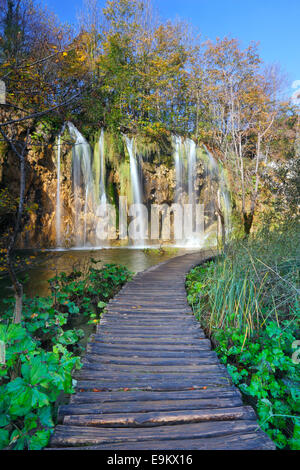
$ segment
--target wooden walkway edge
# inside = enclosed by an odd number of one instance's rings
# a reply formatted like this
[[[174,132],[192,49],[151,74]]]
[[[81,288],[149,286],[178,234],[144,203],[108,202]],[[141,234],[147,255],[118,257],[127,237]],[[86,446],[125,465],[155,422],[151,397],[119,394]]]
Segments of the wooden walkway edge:
[[[212,351],[210,342],[205,336],[187,303],[185,287],[185,276],[191,268],[209,258],[212,254],[204,251],[177,257],[137,275],[109,304],[95,335],[91,337],[84,360],[84,365],[78,375],[76,392],[72,397],[69,405],[61,406],[59,412],[60,424],[56,428],[50,443],[51,449],[94,450],[244,450],[275,449],[274,445],[267,435],[259,429],[253,408],[243,405],[240,392],[233,386],[226,369],[218,360],[216,353]]]

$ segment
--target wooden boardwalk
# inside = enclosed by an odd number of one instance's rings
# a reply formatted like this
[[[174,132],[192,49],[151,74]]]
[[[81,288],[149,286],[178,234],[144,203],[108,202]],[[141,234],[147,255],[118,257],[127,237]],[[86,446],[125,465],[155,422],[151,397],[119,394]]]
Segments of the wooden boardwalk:
[[[138,275],[109,303],[106,313],[88,345],[83,367],[79,373],[76,393],[72,397],[69,405],[62,406],[59,411],[60,424],[56,427],[50,446],[56,448],[115,450],[161,450],[274,449],[273,443],[258,427],[253,409],[243,405],[240,393],[231,383],[226,369],[218,360],[186,301],[185,276],[190,269],[208,257],[208,252],[180,256]]]

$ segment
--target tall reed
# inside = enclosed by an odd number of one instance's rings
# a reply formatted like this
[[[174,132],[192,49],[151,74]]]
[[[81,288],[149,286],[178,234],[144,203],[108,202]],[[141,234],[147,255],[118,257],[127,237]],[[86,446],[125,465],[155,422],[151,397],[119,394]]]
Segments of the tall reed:
[[[274,320],[279,324],[282,320],[299,321],[300,314],[299,297],[299,282],[300,252],[299,248],[300,234],[299,225],[289,225],[275,231],[268,231],[264,229],[248,240],[236,241],[229,246],[225,256],[210,264],[201,277],[202,287],[199,294],[195,295],[193,299],[195,310],[201,318],[201,322],[210,332],[214,329],[234,327],[247,331],[249,335],[263,326],[269,320]]]

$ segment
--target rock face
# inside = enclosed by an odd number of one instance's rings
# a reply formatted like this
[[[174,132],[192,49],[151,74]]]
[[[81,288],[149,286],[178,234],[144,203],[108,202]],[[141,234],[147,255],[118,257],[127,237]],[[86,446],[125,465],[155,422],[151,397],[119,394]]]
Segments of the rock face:
[[[87,163],[80,163],[80,169],[74,169],[74,154],[79,148],[70,132],[66,129],[62,136],[60,150],[60,224],[63,237],[63,246],[67,247],[84,244],[85,237],[89,245],[97,245],[95,237],[97,202],[99,198],[99,189],[101,174],[99,136],[95,136],[95,145],[91,147],[89,172],[91,173],[89,183],[84,175]],[[42,135],[43,146],[33,144],[27,156],[26,175],[26,206],[34,209],[26,212],[26,227],[19,241],[19,246],[23,248],[28,247],[49,248],[57,246],[57,209],[58,141],[56,136]],[[156,150],[137,149],[137,155],[143,203],[147,205],[154,204],[166,204],[170,205],[174,202],[176,189],[176,173],[173,160],[171,140],[168,149],[164,156]],[[116,206],[118,215],[119,195],[128,197],[130,203],[132,193],[129,156],[120,136],[115,139],[110,135],[106,135],[104,148],[105,156],[105,171],[102,177],[105,185],[107,201]],[[0,176],[0,188],[8,188],[11,195],[17,198],[19,191],[19,169],[17,160],[6,148],[0,148],[1,167]],[[193,190],[197,195],[197,203],[204,203],[213,214],[212,194],[216,192],[216,184],[208,179],[204,163],[200,158],[195,168],[193,183]],[[188,190],[186,182],[179,197],[180,202],[188,203],[187,194]],[[74,187],[74,171],[79,171],[79,187]],[[2,232],[6,227],[0,227]],[[187,175],[187,168],[183,169]]]
[[[53,238],[53,221],[55,213],[55,200],[56,172],[51,150],[46,147],[43,149],[34,149],[28,153],[27,157],[26,172],[26,187],[25,196],[27,209],[25,219],[25,224],[29,229],[24,230],[19,242],[20,247],[35,246],[48,246]],[[19,195],[19,184],[20,179],[19,164],[15,156],[10,152],[2,148],[2,167],[0,184],[2,188],[7,188],[11,196],[16,200]],[[0,227],[2,232],[6,227]],[[42,227],[47,227],[47,230],[43,230]]]
[[[26,157],[26,186],[25,195],[26,207],[24,219],[24,229],[19,239],[18,244],[20,248],[35,247],[39,248],[56,246],[56,226],[55,219],[56,207],[57,185],[56,151],[55,144],[53,137],[47,135],[43,135],[43,145],[36,145],[32,140],[30,144],[30,149]],[[0,162],[1,166],[0,177],[0,188],[7,188],[10,195],[15,199],[19,198],[20,178],[19,162],[12,152],[3,146],[0,150]],[[63,149],[64,159],[63,165],[65,175],[69,175],[69,177],[65,176],[62,187],[65,210],[66,214],[72,214],[72,185],[71,180],[72,170],[71,172],[72,164],[69,145]],[[2,234],[6,227],[0,226],[0,231]],[[11,216],[10,224],[14,223]]]
[[[174,198],[174,192],[176,184],[175,181],[175,169],[169,168],[164,164],[156,166],[147,162],[143,162],[142,169],[143,167],[144,185],[144,194],[145,202],[149,203],[162,204],[171,204]]]

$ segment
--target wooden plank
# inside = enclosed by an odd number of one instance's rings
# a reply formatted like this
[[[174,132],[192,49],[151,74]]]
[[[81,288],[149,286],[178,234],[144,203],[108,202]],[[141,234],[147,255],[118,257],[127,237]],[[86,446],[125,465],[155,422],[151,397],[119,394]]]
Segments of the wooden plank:
[[[143,317],[134,315],[113,314],[112,316],[105,314],[105,316],[102,316],[101,322],[98,326],[98,331],[102,325],[106,326],[111,324],[114,325],[118,323],[121,327],[123,326],[127,328],[133,326],[140,327],[142,330],[144,326],[147,327],[154,328],[161,326],[162,328],[166,328],[169,322],[170,325],[170,317],[158,318],[153,317],[149,319],[149,321],[145,322]],[[194,327],[195,325],[192,315],[188,316],[182,317],[179,319],[174,319],[179,329],[181,328],[183,332],[186,327]],[[181,321],[183,317],[187,321]]]
[[[106,334],[96,334],[91,339],[91,343],[96,345],[101,344],[114,344],[119,345],[126,346],[126,344],[134,349],[140,345],[146,347],[156,346],[164,348],[168,348],[172,350],[175,348],[183,350],[185,349],[189,350],[192,349],[197,350],[205,348],[210,348],[211,344],[210,341],[200,337],[198,339],[197,337],[189,339],[188,337],[175,337],[171,338],[159,335],[150,337],[142,336],[128,335],[126,334],[117,336]]]
[[[146,380],[127,379],[123,381],[110,379],[112,380],[78,380],[76,388],[79,391],[91,391],[95,390],[104,391],[110,391],[129,390],[133,389],[137,390],[170,391],[185,390],[206,388],[210,387],[215,388],[231,384],[228,378],[219,376],[214,376],[212,377],[202,377],[195,380],[193,378],[181,380],[180,382],[174,381],[156,380],[152,379],[148,381]]]
[[[180,323],[186,321],[186,323],[192,324],[191,322],[197,323],[192,312],[184,314],[180,312],[178,315],[171,315],[169,311],[167,314],[162,313],[160,314],[154,314],[150,311],[151,312],[146,312],[142,315],[135,311],[127,312],[123,312],[119,311],[117,312],[105,313],[102,318],[108,320],[113,320],[122,322],[127,321],[132,321],[141,323],[147,318],[149,322],[153,322],[167,324],[171,322],[175,324]]]
[[[115,321],[114,322],[110,321],[105,323],[100,323],[98,330],[99,333],[115,335],[121,334],[128,334],[149,335],[158,334],[164,336],[172,336],[189,337],[194,334],[200,337],[204,338],[204,332],[196,325],[181,325],[184,329],[183,331],[178,327],[172,328],[172,325],[168,328],[167,324],[160,324],[158,323],[154,325],[136,324],[132,324],[128,325],[126,321],[120,325],[120,323]]]
[[[160,327],[164,329],[169,325],[173,331],[177,328],[182,330],[184,332],[186,328],[193,328],[196,330],[204,331],[198,325],[196,320],[193,314],[186,314],[175,317],[166,316],[156,317],[150,313],[144,316],[134,313],[122,313],[107,313],[103,314],[98,325],[98,330],[102,326],[109,326],[116,327],[119,323],[120,328],[130,328],[131,326],[141,328],[141,332],[144,327],[155,328]]]
[[[116,297],[108,302],[107,306],[115,306],[121,303],[121,301],[125,305],[145,305],[149,304],[154,305],[160,307],[164,305],[168,307],[171,305],[176,303],[176,306],[182,306],[189,307],[186,298],[186,293],[175,297],[171,295],[168,299],[164,294],[160,294],[157,299],[157,291],[154,297],[154,294],[147,295],[143,294],[138,295],[131,293],[124,294],[120,297]],[[162,298],[164,298],[164,302],[161,301]]]
[[[161,401],[198,400],[210,400],[237,397],[242,398],[240,393],[234,386],[227,386],[225,387],[220,387],[217,389],[203,389],[183,391],[179,391],[159,392],[155,391],[147,392],[143,391],[101,392],[81,392],[71,396],[71,403],[94,403],[101,404],[105,403],[134,402],[136,403]]]
[[[146,373],[150,374],[163,373],[178,373],[179,371],[183,371],[189,373],[199,373],[207,371],[225,370],[220,368],[220,363],[216,361],[214,363],[197,365],[184,365],[186,364],[178,365],[159,366],[140,365],[134,364],[136,365],[130,367],[128,364],[103,364],[98,362],[89,362],[83,359],[84,368],[90,370],[106,371],[107,372],[111,371],[112,373],[116,372],[121,373],[125,371],[130,371],[134,368],[135,373],[138,374]]]
[[[174,307],[173,310],[170,306],[166,307],[160,307],[155,305],[142,307],[138,308],[134,306],[134,308],[127,306],[122,306],[121,299],[118,304],[114,306],[106,305],[106,311],[107,315],[115,315],[119,313],[121,315],[128,314],[128,315],[149,314],[149,318],[148,315],[144,316],[144,319],[153,319],[159,320],[159,317],[165,318],[170,318],[170,314],[174,318],[179,320],[183,320],[189,318],[193,318],[193,313],[191,309],[187,306],[180,308]],[[138,315],[137,318],[141,318]]]
[[[177,333],[173,335],[169,335],[164,332],[157,331],[150,334],[141,330],[132,330],[132,332],[123,331],[120,329],[119,333],[112,332],[106,331],[99,329],[97,333],[91,336],[92,339],[113,339],[115,340],[127,338],[137,341],[141,339],[143,343],[146,342],[152,343],[150,342],[171,343],[193,344],[197,345],[200,341],[201,344],[206,343],[204,342],[211,344],[209,340],[205,338],[204,334],[201,334],[201,332],[190,333],[189,335]]]
[[[238,450],[242,451],[249,450],[275,450],[275,446],[269,438],[268,436],[261,432],[250,432],[245,434],[237,433],[220,437],[216,436],[210,438],[167,440],[162,441],[158,440],[138,442],[124,443],[116,443],[105,444],[98,446],[92,446],[67,448],[70,450],[120,450],[118,451],[130,450],[134,451],[141,450],[174,450],[172,451],[185,450],[190,451],[194,450],[199,451],[208,450],[212,451],[217,450]],[[59,448],[54,449],[47,449],[50,450],[62,450]]]
[[[175,279],[166,282],[159,280],[152,280],[143,278],[138,281],[132,281],[119,295],[124,294],[128,296],[131,295],[139,297],[145,293],[147,297],[151,297],[155,301],[164,300],[164,298],[169,299],[174,293],[174,297],[178,297],[185,298],[185,284]],[[156,295],[160,293],[160,296]]]
[[[141,328],[139,332],[138,329],[134,329],[130,332],[128,331],[124,331],[120,328],[119,332],[111,332],[107,330],[101,330],[101,327],[91,338],[97,338],[101,337],[106,338],[125,338],[123,337],[142,338],[148,341],[152,339],[152,338],[156,341],[160,340],[163,344],[164,341],[172,342],[181,340],[182,343],[190,343],[191,341],[196,344],[200,339],[200,342],[209,341],[200,331],[191,332],[188,334],[183,333],[182,335],[178,332],[170,335],[164,331],[160,332],[158,329],[152,333],[142,330]]]
[[[187,302],[186,297],[182,296],[175,298],[171,296],[168,299],[163,296],[157,297],[157,293],[154,299],[150,294],[147,299],[146,295],[142,295],[138,298],[134,295],[127,294],[129,295],[122,295],[122,305],[135,306],[138,308],[140,306],[148,306],[150,303],[150,306],[155,305],[158,307],[170,307],[170,302],[176,302],[176,307],[180,308],[188,306]],[[120,303],[120,299],[116,298],[116,299],[112,300],[107,304],[110,306],[117,305]]]
[[[178,330],[177,329],[173,329],[168,330],[167,324],[163,325],[159,324],[149,325],[134,323],[127,324],[127,320],[120,322],[121,321],[103,323],[99,325],[96,331],[97,334],[110,335],[114,336],[125,335],[130,335],[132,334],[138,336],[148,337],[152,335],[157,336],[163,336],[171,338],[176,337],[180,337],[185,339],[189,339],[193,335],[197,338],[203,339],[207,339],[203,332],[200,328],[196,328],[192,325],[184,325],[180,326]],[[115,323],[122,323],[118,329],[115,325]],[[182,333],[181,335],[180,330]]]
[[[225,436],[235,433],[255,432],[258,424],[254,421],[240,420],[236,421],[214,422],[214,421],[198,423],[167,426],[159,426],[152,428],[139,428],[138,432],[133,428],[103,428],[68,426],[58,425],[54,434],[51,439],[51,445],[55,447],[86,445],[94,445],[108,443],[118,443],[125,442],[127,443],[156,440],[163,441],[169,441],[171,435],[173,440],[178,439],[184,440],[191,439]]]
[[[131,368],[125,372],[115,371],[112,370],[108,372],[106,371],[98,370],[86,367],[79,371],[76,375],[81,380],[96,380],[101,379],[104,383],[108,380],[119,380],[121,384],[122,382],[135,380],[139,383],[145,382],[156,382],[165,380],[166,381],[170,380],[175,381],[175,380],[182,381],[194,381],[203,380],[222,377],[229,378],[229,376],[225,368],[220,365],[213,369],[206,369],[201,372],[196,371],[192,372],[186,372],[183,370],[171,373],[167,372],[160,373],[136,372],[135,368]]]
[[[131,337],[126,337],[117,339],[103,338],[95,339],[88,344],[87,350],[90,351],[92,346],[98,347],[102,351],[107,351],[108,348],[115,349],[122,349],[124,353],[138,351],[156,351],[177,352],[181,353],[188,352],[193,352],[197,353],[204,349],[209,350],[209,346],[206,342],[200,345],[195,344],[181,343],[174,342],[174,345],[170,342],[159,343],[159,341],[155,341],[155,339],[152,339],[152,342],[147,342],[143,343],[142,339],[135,340]]]
[[[126,351],[127,357],[133,357],[158,358],[162,359],[171,358],[196,358],[201,357],[202,350],[209,351],[209,347],[206,343],[195,350],[164,350],[162,347],[160,351],[151,350],[153,349],[148,350],[146,349],[140,350],[132,348],[131,350]],[[124,349],[116,347],[112,345],[107,346],[94,343],[89,343],[87,346],[87,351],[93,354],[105,354],[111,356],[124,356]]]
[[[133,311],[127,314],[125,313],[106,313],[102,315],[101,322],[112,322],[116,323],[125,318],[128,325],[131,323],[139,325],[143,325],[144,324],[149,326],[158,324],[159,325],[165,326],[168,324],[171,326],[185,327],[186,326],[198,326],[197,322],[195,318],[192,314],[186,315],[179,314],[177,317],[172,315],[172,323],[170,323],[170,315],[162,315],[161,317],[149,315],[143,316],[136,315]]]
[[[166,290],[165,294],[169,297],[173,291],[175,296],[180,294],[184,294],[185,285],[182,279],[170,279],[170,281],[163,280],[161,283],[159,279],[151,278],[153,279],[148,278],[144,275],[139,278],[141,279],[135,279],[126,285],[123,292],[131,291],[135,294],[140,293],[152,294],[151,289],[156,288],[159,290],[165,289],[166,285],[169,286],[172,281],[178,285],[178,289],[171,288]],[[147,283],[147,289],[145,289],[145,283]],[[158,275],[158,272],[155,274]]]
[[[125,365],[129,367],[134,365],[155,366],[161,365],[162,366],[172,366],[183,367],[187,365],[199,365],[204,364],[215,363],[215,354],[210,351],[202,351],[201,356],[194,358],[181,358],[179,357],[175,358],[147,357],[149,358],[141,357],[135,357],[137,356],[130,357],[122,355],[118,356],[117,355],[111,356],[107,354],[99,354],[89,353],[85,355],[84,360],[90,363],[110,364]]]
[[[228,408],[242,407],[242,399],[238,396],[229,396],[229,398],[219,398],[178,400],[174,396],[174,400],[138,401],[130,401],[102,403],[88,403],[76,405],[74,404],[61,406],[59,409],[59,416],[72,415],[107,414],[122,413],[144,413],[185,410],[202,410]]]
[[[169,325],[169,329],[167,323],[161,323],[157,322],[154,324],[147,324],[135,323],[131,322],[128,326],[129,320],[121,323],[117,320],[104,320],[103,318],[103,323],[98,324],[98,332],[102,332],[110,334],[116,334],[123,333],[146,334],[146,335],[159,333],[160,334],[165,333],[166,336],[180,335],[181,336],[188,336],[194,334],[200,335],[204,336],[203,330],[199,326],[192,323],[187,323],[181,325],[184,330],[180,330],[177,325]]]
[[[256,417],[252,407],[239,407],[234,408],[199,410],[169,411],[150,413],[122,413],[101,415],[97,414],[77,415],[69,415],[64,417],[64,424],[69,426],[113,427],[149,427],[169,425],[189,424],[209,421],[213,421],[217,422],[222,421],[247,420],[255,420]]]

